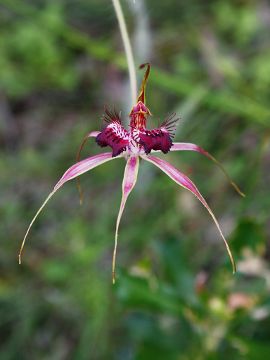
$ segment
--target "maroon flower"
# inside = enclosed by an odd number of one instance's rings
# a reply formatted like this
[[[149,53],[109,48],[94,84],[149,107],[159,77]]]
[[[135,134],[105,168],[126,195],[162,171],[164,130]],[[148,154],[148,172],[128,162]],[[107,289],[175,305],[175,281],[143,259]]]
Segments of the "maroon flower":
[[[225,174],[237,192],[243,195],[235,183],[232,182],[223,168],[214,157],[197,145],[190,143],[173,143],[172,139],[174,135],[176,124],[179,119],[173,114],[166,119],[158,128],[150,130],[146,128],[147,119],[151,114],[145,103],[145,89],[150,70],[150,64],[146,63],[139,67],[143,69],[146,65],[146,70],[136,105],[132,109],[129,115],[130,119],[130,131],[126,130],[122,125],[120,115],[114,111],[105,110],[104,119],[107,124],[101,132],[95,131],[90,133],[85,137],[77,155],[78,162],[69,168],[63,175],[45,201],[35,215],[30,224],[23,240],[19,254],[19,263],[21,263],[21,257],[26,238],[35,220],[48,201],[63,184],[104,163],[117,158],[125,158],[127,161],[124,174],[122,188],[122,197],[119,211],[116,223],[115,240],[112,265],[112,272],[113,282],[115,282],[115,264],[119,225],[127,199],[136,183],[139,164],[139,158],[143,159],[153,164],[159,168],[179,185],[193,193],[206,208],[210,214],[224,242],[232,264],[233,272],[235,272],[235,263],[230,249],[217,220],[207,203],[195,185],[189,178],[163,159],[150,155],[151,152],[162,152],[165,154],[171,151],[189,150],[198,152],[206,156],[215,162]],[[95,137],[98,145],[102,147],[110,146],[113,152],[102,153],[79,161],[81,151],[86,141],[90,137]]]

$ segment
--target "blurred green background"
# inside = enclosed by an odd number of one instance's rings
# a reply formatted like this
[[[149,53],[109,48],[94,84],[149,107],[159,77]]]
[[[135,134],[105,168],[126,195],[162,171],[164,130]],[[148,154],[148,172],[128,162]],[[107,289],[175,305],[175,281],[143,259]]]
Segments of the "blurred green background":
[[[219,159],[247,196],[243,199],[232,189],[218,168],[207,159],[196,153],[170,153],[165,158],[193,179],[213,209],[227,237],[237,262],[238,272],[234,276],[223,243],[208,213],[197,200],[148,163],[141,164],[137,186],[128,200],[120,229],[116,286],[111,285],[111,262],[115,222],[120,201],[124,161],[120,160],[106,164],[81,177],[86,200],[81,208],[74,181],[65,185],[50,202],[34,226],[26,244],[22,267],[17,264],[18,250],[25,231],[33,215],[64,171],[74,162],[77,149],[84,135],[101,127],[104,104],[116,105],[126,119],[131,106],[125,57],[113,7],[109,0],[0,0],[0,233],[0,359],[86,359],[161,360],[240,359],[263,360],[270,357],[270,283],[269,250],[270,172],[270,5],[266,0],[168,1],[140,0],[122,1],[134,50],[136,65],[149,60],[153,66],[147,91],[147,103],[154,115],[149,124],[154,126],[170,112],[176,111],[181,117],[175,140],[193,142],[202,146]],[[100,152],[94,141],[89,141],[82,157]]]

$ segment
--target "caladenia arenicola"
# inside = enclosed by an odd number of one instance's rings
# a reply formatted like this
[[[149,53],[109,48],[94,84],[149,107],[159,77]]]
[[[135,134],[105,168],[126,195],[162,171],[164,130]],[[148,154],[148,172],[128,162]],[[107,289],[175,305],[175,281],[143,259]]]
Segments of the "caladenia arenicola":
[[[141,64],[140,68],[146,68],[140,91],[136,103],[131,110],[129,116],[130,122],[128,131],[122,126],[120,114],[113,110],[106,109],[104,115],[105,126],[102,131],[93,131],[86,135],[78,152],[77,157],[77,162],[66,171],[57,183],[52,191],[46,199],[33,218],[27,230],[22,243],[19,254],[19,263],[21,263],[22,253],[27,236],[34,222],[51,197],[68,181],[78,177],[88,171],[106,162],[117,159],[123,158],[126,162],[122,186],[122,196],[118,216],[116,221],[115,240],[112,263],[112,276],[113,284],[115,281],[115,266],[119,225],[125,206],[128,197],[136,183],[140,159],[150,162],[157,167],[176,183],[182,187],[188,190],[205,206],[212,218],[225,244],[232,266],[233,272],[237,271],[231,251],[218,222],[214,214],[194,183],[188,177],[166,161],[161,158],[152,155],[152,153],[162,153],[166,154],[170,151],[196,151],[214,161],[221,169],[229,180],[231,184],[240,195],[244,196],[235,183],[231,181],[223,167],[215,158],[202,148],[192,143],[172,142],[178,119],[175,114],[170,115],[158,128],[152,129],[146,129],[148,117],[152,115],[146,104],[145,93],[146,84],[150,73],[150,63]],[[82,149],[88,138],[96,138],[96,143],[102,147],[110,147],[111,151],[92,156],[80,161],[80,154]],[[78,185],[80,191],[79,182]]]

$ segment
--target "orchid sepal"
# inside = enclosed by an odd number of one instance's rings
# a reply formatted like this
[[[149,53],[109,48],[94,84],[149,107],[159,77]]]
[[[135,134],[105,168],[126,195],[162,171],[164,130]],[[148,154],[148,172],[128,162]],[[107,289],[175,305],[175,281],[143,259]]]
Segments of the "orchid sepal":
[[[208,211],[212,218],[222,238],[224,243],[232,265],[233,274],[236,272],[236,267],[234,259],[232,253],[218,222],[216,218],[211,209],[204,198],[201,194],[196,186],[186,175],[182,173],[172,165],[166,161],[162,159],[158,158],[154,156],[142,156],[143,159],[153,164],[159,168],[171,178],[175,182],[179,185],[188,190],[196,196],[199,201],[203,204]]]
[[[240,196],[244,197],[246,196],[240,189],[236,183],[232,180],[223,166],[215,157],[201,147],[195,144],[191,143],[178,142],[173,144],[170,150],[171,151],[194,151],[199,153],[205,156],[211,160],[218,166],[225,176],[231,185]]]
[[[112,281],[114,285],[115,283],[115,270],[116,256],[118,237],[118,232],[121,219],[125,206],[128,197],[136,184],[139,166],[139,157],[137,156],[130,156],[127,160],[122,185],[122,196],[119,210],[116,223],[115,236],[115,241],[113,254],[112,265]]]
[[[63,175],[57,183],[52,191],[45,200],[34,216],[28,227],[22,242],[18,256],[19,260],[20,265],[22,261],[22,254],[27,237],[31,228],[38,216],[51,198],[56,192],[58,190],[67,182],[100,165],[111,160],[115,159],[117,158],[112,158],[111,153],[103,153],[85,159],[71,166]]]

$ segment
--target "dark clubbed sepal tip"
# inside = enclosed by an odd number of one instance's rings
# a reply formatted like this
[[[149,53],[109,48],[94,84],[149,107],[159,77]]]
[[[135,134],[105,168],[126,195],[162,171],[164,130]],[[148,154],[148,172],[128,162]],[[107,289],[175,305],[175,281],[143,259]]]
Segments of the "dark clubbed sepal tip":
[[[142,101],[145,105],[145,89],[146,85],[150,72],[151,67],[150,63],[144,63],[139,66],[139,69],[142,69],[146,67],[147,65],[147,68],[145,72],[141,87],[138,98],[137,97],[137,102]]]
[[[150,68],[150,63],[144,63],[140,65],[139,68],[139,69],[143,69],[144,67],[148,65]]]

